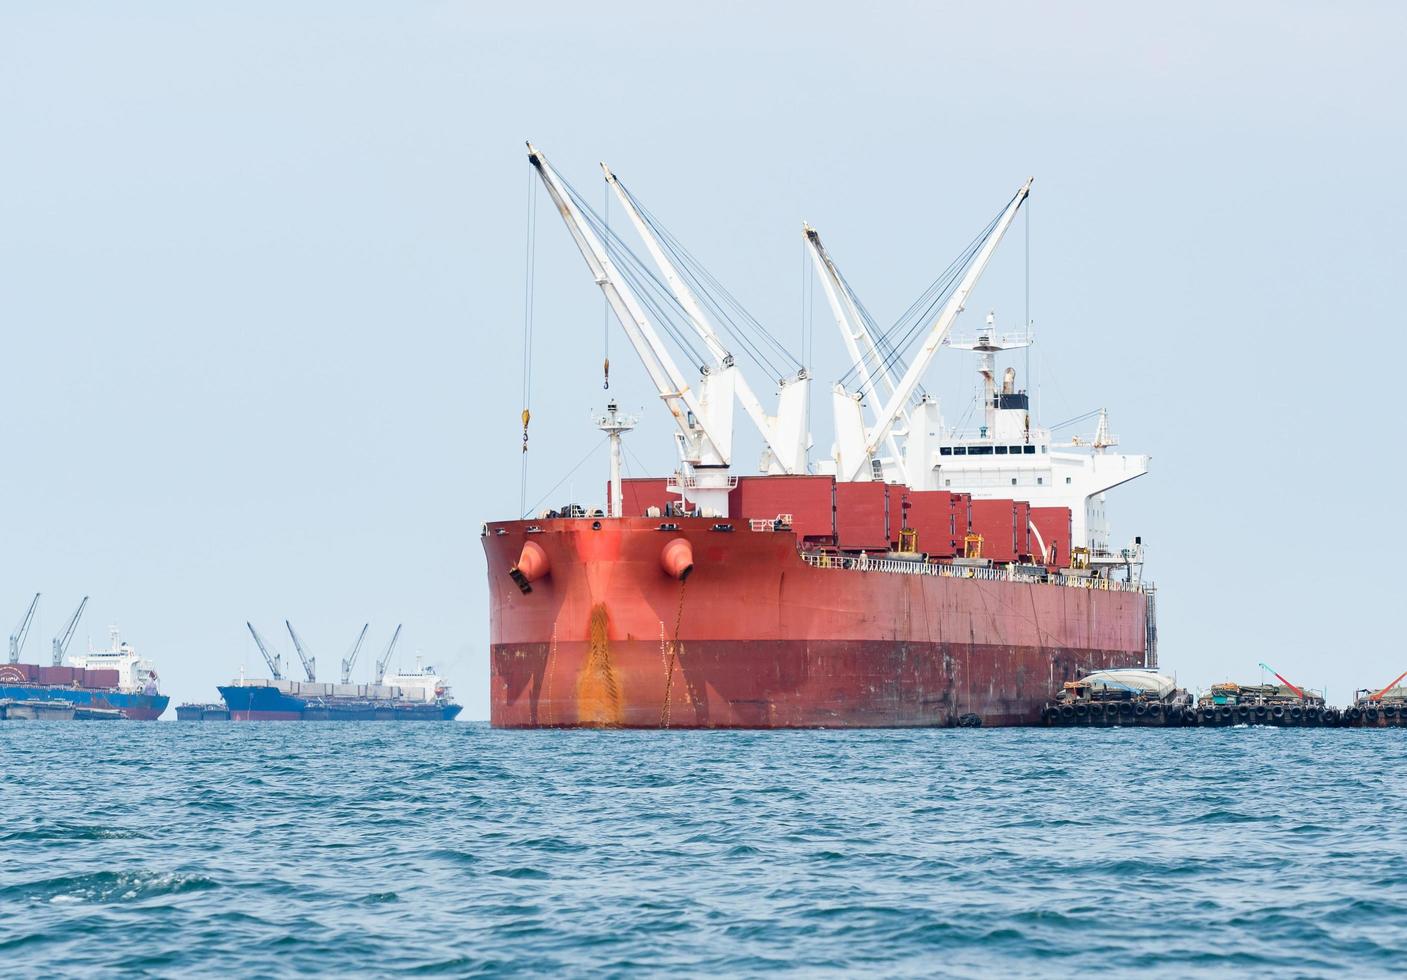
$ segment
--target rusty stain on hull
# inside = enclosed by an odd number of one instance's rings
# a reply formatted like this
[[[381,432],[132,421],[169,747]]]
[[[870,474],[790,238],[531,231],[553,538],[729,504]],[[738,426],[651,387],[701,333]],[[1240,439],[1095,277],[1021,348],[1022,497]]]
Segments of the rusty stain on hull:
[[[591,727],[619,727],[622,723],[621,697],[620,684],[612,664],[608,633],[609,617],[605,603],[596,603],[591,610],[588,623],[588,641],[585,662],[578,676],[576,687],[576,713],[579,724]]]

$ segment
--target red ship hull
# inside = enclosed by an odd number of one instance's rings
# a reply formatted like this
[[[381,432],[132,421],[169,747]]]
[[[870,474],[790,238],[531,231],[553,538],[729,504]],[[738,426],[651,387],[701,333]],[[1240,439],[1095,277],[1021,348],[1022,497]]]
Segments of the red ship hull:
[[[826,567],[805,562],[790,531],[755,532],[707,518],[670,518],[667,531],[659,518],[583,519],[488,524],[484,536],[490,580],[491,722],[497,727],[894,727],[954,725],[973,715],[984,725],[1038,724],[1040,708],[1065,681],[1094,669],[1144,666],[1148,599],[1142,592],[1032,582]],[[689,543],[694,568],[683,583],[667,575],[660,557],[665,545],[681,537]],[[544,569],[524,593],[511,574],[528,540],[541,547]]]

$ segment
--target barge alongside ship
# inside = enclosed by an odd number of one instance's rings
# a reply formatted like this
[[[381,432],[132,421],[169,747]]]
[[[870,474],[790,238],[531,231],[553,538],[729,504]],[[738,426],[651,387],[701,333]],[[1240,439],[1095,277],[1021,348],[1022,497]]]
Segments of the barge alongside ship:
[[[1142,581],[1142,542],[1115,551],[1109,544],[1104,492],[1147,472],[1148,457],[1116,453],[1103,412],[1093,439],[1060,444],[1031,420],[1027,393],[1017,388],[1013,367],[998,375],[996,355],[1028,346],[1030,337],[998,334],[993,317],[968,341],[949,336],[970,292],[1030,190],[1028,181],[915,309],[915,317],[880,335],[810,227],[804,240],[854,366],[832,393],[836,443],[830,458],[809,462],[808,371],[782,379],[776,415],[766,415],[713,324],[725,308],[701,293],[711,279],[686,267],[692,260],[608,171],[606,177],[660,274],[649,273],[538,152],[529,146],[530,160],[678,428],[679,470],[669,477],[629,480],[621,477],[621,438],[635,423],[611,405],[597,423],[610,440],[612,469],[605,509],[568,504],[530,518],[487,523],[482,536],[490,576],[491,722],[499,727],[843,727],[1037,724],[1048,695],[1066,679],[1101,669],[1157,666],[1153,589]],[[983,385],[978,431],[950,429],[918,382],[942,347],[974,351]],[[760,476],[730,476],[734,400],[758,428],[765,445]],[[695,386],[683,377],[656,328],[698,337],[709,360]]]

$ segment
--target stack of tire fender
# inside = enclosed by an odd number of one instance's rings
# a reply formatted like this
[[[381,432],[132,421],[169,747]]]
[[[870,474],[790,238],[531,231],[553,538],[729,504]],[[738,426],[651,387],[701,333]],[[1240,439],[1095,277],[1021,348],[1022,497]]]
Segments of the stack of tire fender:
[[[1196,708],[1197,724],[1202,727],[1229,727],[1239,725],[1260,725],[1280,727],[1338,727],[1341,723],[1341,714],[1338,709],[1314,702],[1294,703],[1263,702],[1218,703],[1202,703]]]
[[[1175,702],[1137,699],[1082,700],[1049,702],[1042,710],[1042,724],[1048,727],[1177,727],[1196,724],[1195,714],[1190,706]]]
[[[1370,698],[1361,698],[1343,712],[1342,724],[1346,727],[1407,727],[1407,702],[1395,699],[1391,700],[1374,700]]]

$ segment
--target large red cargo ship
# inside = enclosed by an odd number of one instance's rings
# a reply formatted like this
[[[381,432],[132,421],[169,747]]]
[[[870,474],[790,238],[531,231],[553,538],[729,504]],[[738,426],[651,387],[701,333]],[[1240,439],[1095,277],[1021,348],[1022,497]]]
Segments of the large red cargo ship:
[[[869,319],[812,228],[805,229],[807,247],[854,366],[833,388],[834,448],[828,459],[810,460],[808,370],[782,380],[776,415],[764,413],[712,323],[725,307],[699,294],[712,281],[607,170],[606,177],[659,271],[652,288],[609,225],[530,147],[528,156],[679,429],[680,470],[662,479],[621,479],[621,438],[635,423],[611,405],[597,423],[611,442],[611,477],[604,509],[570,504],[482,529],[489,573],[492,723],[504,727],[753,727],[1014,725],[1039,723],[1040,707],[1063,682],[1092,670],[1157,665],[1153,590],[1142,582],[1142,543],[1110,548],[1104,492],[1147,471],[1148,457],[1117,454],[1102,411],[1093,438],[1059,443],[1031,421],[1028,399],[1009,366],[998,379],[997,354],[1029,345],[1029,336],[999,335],[992,320],[970,341],[949,337],[967,296],[1030,189],[1029,180],[916,307],[916,315],[882,332]],[[975,352],[983,382],[980,427],[971,432],[948,427],[918,380],[943,346]],[[760,476],[730,476],[734,401],[755,422],[765,444]],[[695,395],[654,328],[671,316],[676,343],[693,331],[708,352]]]

